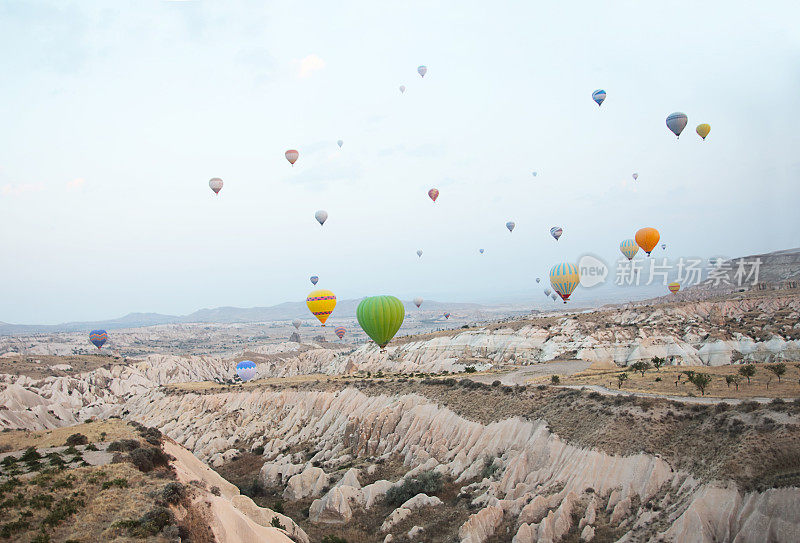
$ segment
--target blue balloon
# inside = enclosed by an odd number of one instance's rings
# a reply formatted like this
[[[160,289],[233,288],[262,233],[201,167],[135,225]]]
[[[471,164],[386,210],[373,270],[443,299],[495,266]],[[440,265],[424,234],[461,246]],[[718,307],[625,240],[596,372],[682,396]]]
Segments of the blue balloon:
[[[255,363],[249,360],[245,360],[238,363],[236,369],[237,374],[244,383],[250,380],[255,376],[257,372]]]
[[[89,338],[91,343],[92,343],[99,349],[105,344],[108,338],[107,332],[104,330],[91,330]]]
[[[592,94],[592,99],[599,105],[597,106],[601,106],[606,97],[606,92],[601,89],[597,89],[599,90],[595,90]]]

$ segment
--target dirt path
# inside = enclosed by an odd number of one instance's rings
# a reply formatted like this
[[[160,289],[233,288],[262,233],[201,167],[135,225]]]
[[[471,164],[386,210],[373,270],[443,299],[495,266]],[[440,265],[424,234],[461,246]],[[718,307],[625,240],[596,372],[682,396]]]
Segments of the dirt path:
[[[585,371],[590,365],[590,363],[582,360],[561,360],[551,362],[526,366],[518,366],[505,373],[502,372],[481,374],[467,377],[476,381],[489,384],[496,380],[500,380],[501,384],[510,386],[517,385],[526,385],[527,381],[535,377],[546,375],[557,374],[563,376],[571,375],[578,372]]]
[[[617,390],[598,385],[563,385],[556,388],[566,388],[580,390],[585,389],[598,392],[602,394],[614,396],[619,395],[661,399],[665,399],[673,401],[694,404],[714,405],[723,402],[733,405],[737,405],[745,401],[754,401],[760,403],[770,403],[775,398],[754,397],[741,399],[735,398],[703,397],[688,397],[684,396],[656,394],[632,391],[623,389]],[[784,398],[784,401],[792,401],[792,398]]]

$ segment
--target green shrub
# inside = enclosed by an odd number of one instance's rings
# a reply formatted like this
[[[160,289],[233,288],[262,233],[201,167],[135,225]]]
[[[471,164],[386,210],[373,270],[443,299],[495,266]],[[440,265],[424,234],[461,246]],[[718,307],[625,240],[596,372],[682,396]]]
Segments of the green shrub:
[[[34,447],[28,447],[19,459],[20,461],[27,462],[39,460],[43,457]]]
[[[551,375],[551,379],[550,380],[552,385],[559,385],[560,383],[560,377],[557,375]]]
[[[399,485],[391,487],[387,493],[385,499],[387,503],[394,505],[400,505],[409,499],[420,493],[424,493],[428,495],[433,495],[441,491],[442,485],[442,478],[440,473],[431,471],[427,471],[419,474],[412,478],[407,478]]]
[[[65,445],[69,446],[86,445],[88,442],[88,437],[80,433],[76,433],[69,436],[66,440]]]
[[[279,518],[276,516],[271,519],[271,526],[279,529],[283,530],[287,529],[280,522]]]
[[[349,543],[344,539],[340,537],[333,535],[327,535],[322,538],[322,543]]]
[[[128,454],[130,462],[142,472],[148,472],[159,466],[166,466],[168,463],[168,459],[165,453],[159,449],[153,448],[140,448],[129,452]]]
[[[86,451],[98,451],[98,448],[93,444],[89,444],[83,449]]]
[[[172,513],[166,508],[162,506],[156,506],[138,519],[129,519],[115,522],[111,527],[118,530],[125,531],[132,537],[145,538],[156,534],[162,530],[165,526],[172,524],[173,520]]]
[[[40,494],[33,495],[28,501],[28,505],[35,509],[41,509],[50,508],[55,500],[54,496],[47,494]]]
[[[48,515],[43,520],[41,524],[49,526],[56,526],[70,516],[78,512],[79,508],[83,508],[85,504],[82,500],[72,497],[68,498],[63,498],[57,502]]]
[[[475,373],[476,371],[475,367],[473,366],[466,366],[464,370],[465,373]]]
[[[484,459],[484,465],[481,471],[481,479],[487,478],[491,479],[496,472],[500,470],[500,466],[495,463],[495,457],[488,455]]]
[[[285,513],[284,506],[282,501],[278,501],[273,505],[272,510],[275,512],[280,514],[284,514]]]
[[[107,452],[113,452],[117,451],[122,452],[128,452],[140,448],[141,444],[138,440],[132,439],[123,439],[121,440],[115,441],[109,444],[107,448]]]
[[[177,504],[186,496],[186,490],[184,485],[178,482],[169,482],[163,489],[161,494],[164,501],[170,504]]]
[[[121,488],[128,488],[128,482],[126,478],[116,478],[109,481],[102,482],[101,489],[106,490],[115,486]]]

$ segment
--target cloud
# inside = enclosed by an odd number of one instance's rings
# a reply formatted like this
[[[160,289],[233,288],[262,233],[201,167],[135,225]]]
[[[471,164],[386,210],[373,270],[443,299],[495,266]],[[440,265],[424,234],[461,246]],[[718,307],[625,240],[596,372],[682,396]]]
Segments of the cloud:
[[[314,54],[310,54],[301,60],[296,62],[298,63],[298,77],[303,78],[309,77],[313,72],[324,68],[325,64],[324,60]]]
[[[84,186],[85,182],[85,179],[81,178],[76,178],[72,180],[67,182],[66,185],[69,190],[75,190],[79,189]]]
[[[42,183],[24,183],[22,184],[5,184],[0,189],[0,193],[9,196],[17,196],[29,193],[34,193],[42,191],[44,187]]]

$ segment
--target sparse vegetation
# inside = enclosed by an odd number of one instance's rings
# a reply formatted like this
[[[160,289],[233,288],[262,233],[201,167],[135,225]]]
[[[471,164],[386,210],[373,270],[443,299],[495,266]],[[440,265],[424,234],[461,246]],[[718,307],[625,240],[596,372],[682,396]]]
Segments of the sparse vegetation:
[[[86,445],[88,442],[88,438],[84,435],[80,433],[76,433],[69,436],[66,440],[65,445],[69,446],[73,446]]]
[[[771,372],[777,377],[780,383],[781,378],[786,372],[787,369],[785,363],[777,363],[779,364],[766,365],[766,369]]]
[[[651,362],[652,366],[657,370],[655,371],[660,371],[660,367],[665,364],[666,360],[666,359],[662,357],[661,357],[656,356],[652,357]]]
[[[550,379],[552,385],[559,385],[560,383],[560,377],[557,375],[552,375]]]
[[[469,374],[474,373],[476,372],[476,368],[473,366],[466,366],[464,370],[464,372]]]
[[[616,377],[618,385],[618,388],[621,389],[623,383],[627,380],[628,380],[628,374],[624,372],[617,374],[617,377]]]
[[[756,373],[756,369],[755,365],[751,364],[746,364],[741,366],[738,370],[739,374],[747,379],[749,386],[750,380]]]
[[[419,474],[412,478],[406,478],[400,485],[391,487],[385,497],[385,501],[390,504],[398,506],[419,493],[424,493],[428,495],[434,495],[442,490],[442,477],[440,473],[431,471],[427,471]]]
[[[698,372],[694,373],[690,381],[697,389],[701,391],[701,395],[704,396],[706,388],[711,382],[712,378],[709,374],[705,373]]]
[[[633,364],[630,367],[631,370],[641,373],[642,377],[644,377],[646,371],[651,368],[650,362],[642,361],[638,361]]]

